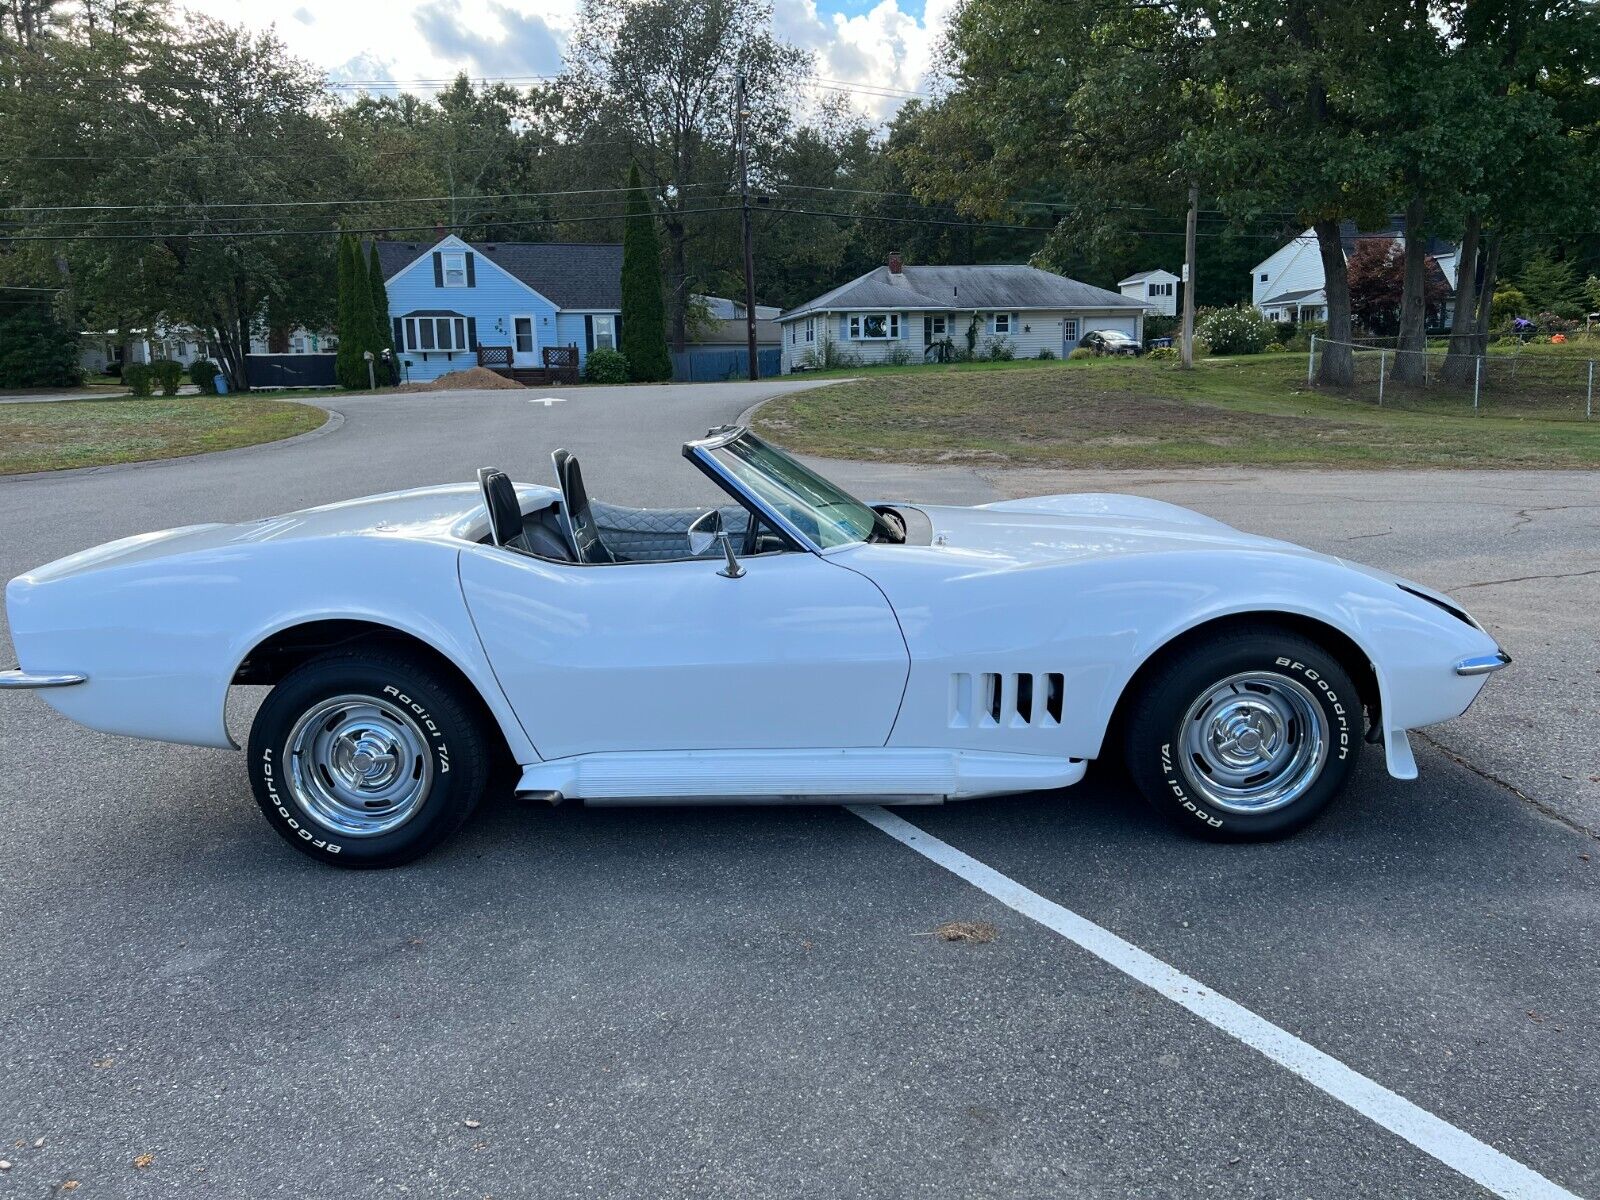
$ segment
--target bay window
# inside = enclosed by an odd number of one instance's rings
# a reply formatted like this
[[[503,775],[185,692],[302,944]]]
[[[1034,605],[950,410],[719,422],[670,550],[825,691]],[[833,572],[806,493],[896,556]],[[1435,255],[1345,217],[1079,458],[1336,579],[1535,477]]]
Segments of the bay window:
[[[469,349],[465,318],[456,316],[406,317],[403,322],[405,337],[404,349],[412,351],[460,351]]]

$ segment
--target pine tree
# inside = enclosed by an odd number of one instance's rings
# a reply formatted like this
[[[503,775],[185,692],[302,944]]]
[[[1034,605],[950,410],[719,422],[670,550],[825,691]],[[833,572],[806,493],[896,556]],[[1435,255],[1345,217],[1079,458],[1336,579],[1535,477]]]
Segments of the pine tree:
[[[361,324],[356,308],[359,281],[359,293],[368,297],[365,309],[370,312],[370,296],[355,239],[348,235],[342,235],[339,241],[337,272],[337,315],[339,343],[335,363],[337,382],[346,389],[360,389],[366,386],[366,374],[362,353],[368,332]]]
[[[663,381],[672,378],[672,365],[667,346],[665,305],[663,300],[660,243],[650,203],[642,187],[639,169],[636,163],[631,167],[623,240],[623,258],[621,276],[621,348],[628,362],[631,379],[642,382]]]
[[[1577,317],[1581,309],[1581,289],[1571,262],[1554,260],[1546,251],[1541,251],[1527,262],[1517,283],[1537,312],[1553,312],[1562,317]]]
[[[380,384],[398,383],[399,373],[398,347],[394,346],[387,289],[375,241],[371,247],[368,265],[368,271],[373,323],[372,349],[377,357],[377,376]],[[384,351],[390,351],[388,360],[383,359]]]
[[[381,365],[376,359],[377,349],[374,327],[373,298],[368,276],[367,263],[361,252],[359,243],[353,236],[350,241],[351,273],[351,322],[355,343],[350,361],[354,376],[350,383],[341,378],[342,386],[358,389],[369,389]],[[374,357],[370,373],[365,354],[372,351]],[[344,344],[341,338],[341,351]]]

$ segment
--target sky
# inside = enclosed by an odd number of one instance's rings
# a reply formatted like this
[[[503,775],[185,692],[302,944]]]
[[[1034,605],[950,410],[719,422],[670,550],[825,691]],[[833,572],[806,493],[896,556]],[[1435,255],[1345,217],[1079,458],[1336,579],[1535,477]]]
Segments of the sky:
[[[334,80],[415,80],[448,78],[463,70],[473,77],[551,75],[560,70],[562,51],[576,19],[579,0],[179,0],[184,6],[227,21],[257,28],[275,27],[291,52],[328,70]],[[773,0],[775,30],[785,39],[813,53],[818,79],[861,89],[849,92],[856,107],[876,120],[888,118],[901,101],[893,93],[926,90],[937,64],[937,38],[956,0]],[[811,84],[818,96],[825,85]]]

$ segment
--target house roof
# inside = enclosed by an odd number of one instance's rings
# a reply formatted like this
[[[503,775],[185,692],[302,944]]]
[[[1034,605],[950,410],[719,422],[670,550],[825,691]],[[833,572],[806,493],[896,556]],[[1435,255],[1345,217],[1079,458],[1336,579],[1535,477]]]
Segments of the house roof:
[[[1261,307],[1299,302],[1310,296],[1322,296],[1324,288],[1314,288],[1285,292],[1259,301]]]
[[[1142,302],[1056,274],[1024,265],[907,266],[893,276],[884,265],[782,314],[784,320],[819,310],[854,309],[909,309],[943,311],[1019,308],[1145,309]]]
[[[620,310],[622,247],[613,243],[551,243],[493,242],[467,243],[474,252],[498,266],[563,309]],[[386,278],[390,278],[432,250],[438,242],[406,242],[381,240],[377,242],[380,264]]]
[[[1141,282],[1158,275],[1177,279],[1178,277],[1162,268],[1153,268],[1134,273],[1118,282],[1119,287],[1133,283]]]
[[[1345,220],[1340,223],[1341,244],[1347,258],[1353,253],[1361,241],[1399,239],[1404,237],[1404,216],[1392,216],[1386,226],[1368,230],[1362,230],[1354,220]],[[1452,255],[1458,252],[1458,247],[1445,239],[1430,235],[1427,239],[1426,251],[1429,256],[1436,257]],[[1272,253],[1275,254],[1286,246],[1301,242],[1315,248],[1316,242],[1315,230],[1307,229],[1300,234],[1287,240]],[[1271,259],[1270,255],[1250,269],[1252,274],[1257,273]]]
[[[710,316],[719,320],[742,320],[744,316],[744,307],[743,302],[724,297],[706,295],[697,297],[705,303]],[[776,319],[782,310],[778,307],[758,304],[754,307],[758,321]]]

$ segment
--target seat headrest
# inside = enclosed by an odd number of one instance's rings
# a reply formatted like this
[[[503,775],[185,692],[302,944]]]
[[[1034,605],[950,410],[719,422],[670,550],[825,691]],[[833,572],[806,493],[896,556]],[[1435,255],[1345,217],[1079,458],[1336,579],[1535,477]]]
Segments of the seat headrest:
[[[523,515],[514,486],[506,473],[492,468],[483,468],[478,471],[479,480],[489,517],[492,540],[496,546],[507,546],[523,534]]]

